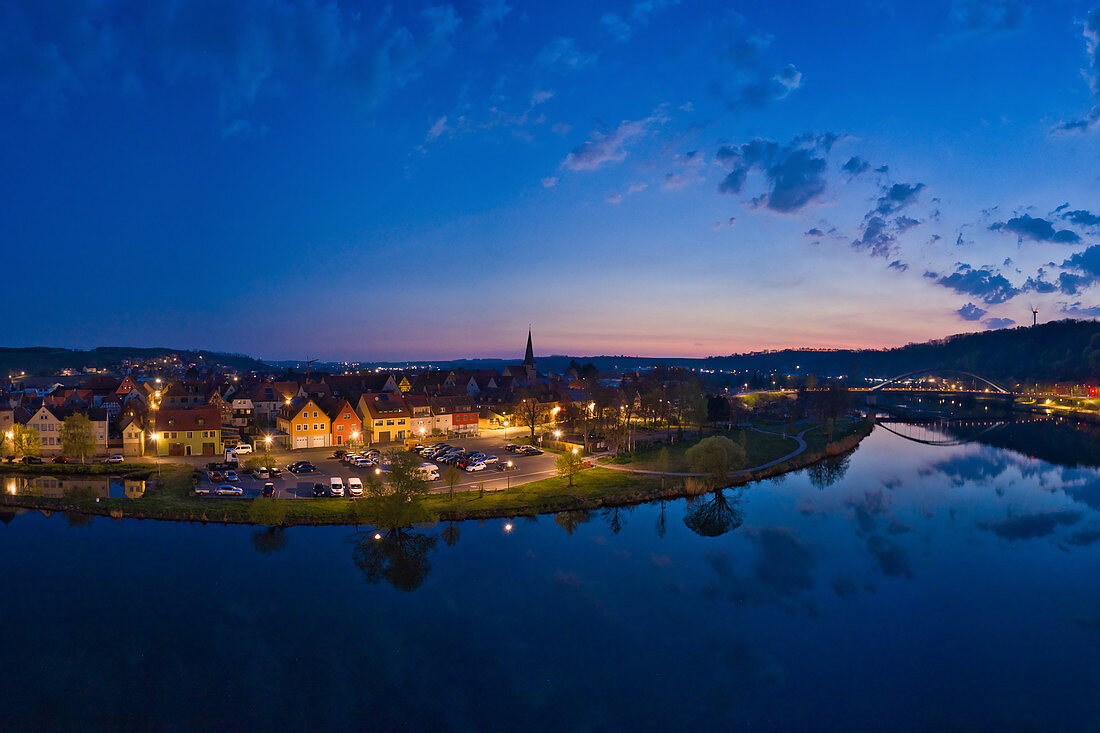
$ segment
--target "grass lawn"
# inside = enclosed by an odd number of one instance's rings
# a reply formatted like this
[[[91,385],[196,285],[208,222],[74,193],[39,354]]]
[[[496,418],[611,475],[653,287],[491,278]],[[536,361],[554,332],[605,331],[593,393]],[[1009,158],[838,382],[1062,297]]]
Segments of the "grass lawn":
[[[649,448],[627,455],[605,459],[609,463],[624,465],[643,470],[678,472],[686,472],[690,471],[685,454],[689,448],[699,442],[700,438],[691,438],[672,446],[667,446],[668,454],[668,464],[667,468],[660,462],[661,447]],[[798,442],[793,438],[764,433],[753,430],[745,430],[744,435],[746,454],[746,468],[750,468],[773,460],[789,453],[797,448]],[[742,431],[736,430],[719,433],[740,444]]]

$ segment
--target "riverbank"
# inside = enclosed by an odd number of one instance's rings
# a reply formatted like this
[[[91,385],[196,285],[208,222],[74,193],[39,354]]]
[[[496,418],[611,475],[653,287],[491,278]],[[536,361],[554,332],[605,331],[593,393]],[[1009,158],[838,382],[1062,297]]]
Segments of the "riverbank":
[[[0,494],[0,506],[110,517],[212,523],[294,526],[305,525],[385,525],[387,509],[384,498],[278,500],[278,520],[260,518],[253,506],[255,500],[224,497],[198,497],[191,495],[193,468],[179,464],[161,465],[162,483],[138,499],[46,497]],[[698,495],[701,491],[691,478],[628,473],[597,466],[578,472],[571,488],[565,478],[549,478],[494,492],[456,492],[453,499],[447,494],[430,494],[418,500],[424,521],[455,521],[531,515],[629,505]],[[873,429],[873,423],[860,421],[840,428],[831,437],[823,426],[804,431],[805,449],[787,460],[760,469],[742,472],[731,478],[730,487],[742,486],[810,466],[817,462],[853,450]],[[131,477],[155,478],[156,465],[129,465]],[[61,465],[49,471],[32,472],[41,475],[56,474],[73,466]],[[12,467],[18,469],[45,469],[45,466]]]

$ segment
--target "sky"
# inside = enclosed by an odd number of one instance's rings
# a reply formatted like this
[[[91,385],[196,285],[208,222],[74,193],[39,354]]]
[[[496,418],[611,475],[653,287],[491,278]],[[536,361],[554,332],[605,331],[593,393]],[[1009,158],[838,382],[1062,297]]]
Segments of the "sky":
[[[530,325],[537,354],[703,356],[773,348],[891,346],[957,333],[1030,323],[1032,306],[1041,320],[1100,316],[1100,7],[1095,0],[966,0],[734,3],[673,0],[531,3],[509,0],[392,4],[305,0],[7,1],[0,8],[0,233],[8,278],[0,294],[3,346],[157,345],[232,351],[269,359],[410,360],[521,355]]]

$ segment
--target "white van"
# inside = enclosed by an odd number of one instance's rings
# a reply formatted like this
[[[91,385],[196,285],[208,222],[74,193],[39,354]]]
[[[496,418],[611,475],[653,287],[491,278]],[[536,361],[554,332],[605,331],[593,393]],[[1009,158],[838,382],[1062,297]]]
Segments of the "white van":
[[[360,478],[356,477],[352,477],[348,479],[347,486],[347,491],[350,496],[361,496],[363,493],[363,486]]]
[[[334,497],[340,497],[344,496],[344,487],[343,480],[338,477],[332,477],[330,480],[330,495]]]
[[[419,467],[419,471],[422,478],[431,481],[440,480],[439,468],[434,463],[425,462]]]
[[[233,452],[239,455],[248,454],[253,454],[253,445],[246,443],[239,443],[232,448]]]

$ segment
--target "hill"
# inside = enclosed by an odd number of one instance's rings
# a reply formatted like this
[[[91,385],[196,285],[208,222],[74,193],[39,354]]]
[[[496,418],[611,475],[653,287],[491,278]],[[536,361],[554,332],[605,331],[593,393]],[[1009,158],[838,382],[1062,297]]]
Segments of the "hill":
[[[6,348],[0,347],[0,374],[25,371],[27,375],[51,375],[66,369],[81,370],[86,367],[105,368],[121,363],[125,359],[141,361],[175,355],[184,364],[210,364],[240,371],[272,371],[262,362],[244,355],[198,350],[185,350],[160,347],[99,347],[88,350],[80,350],[51,347],[32,347]]]

